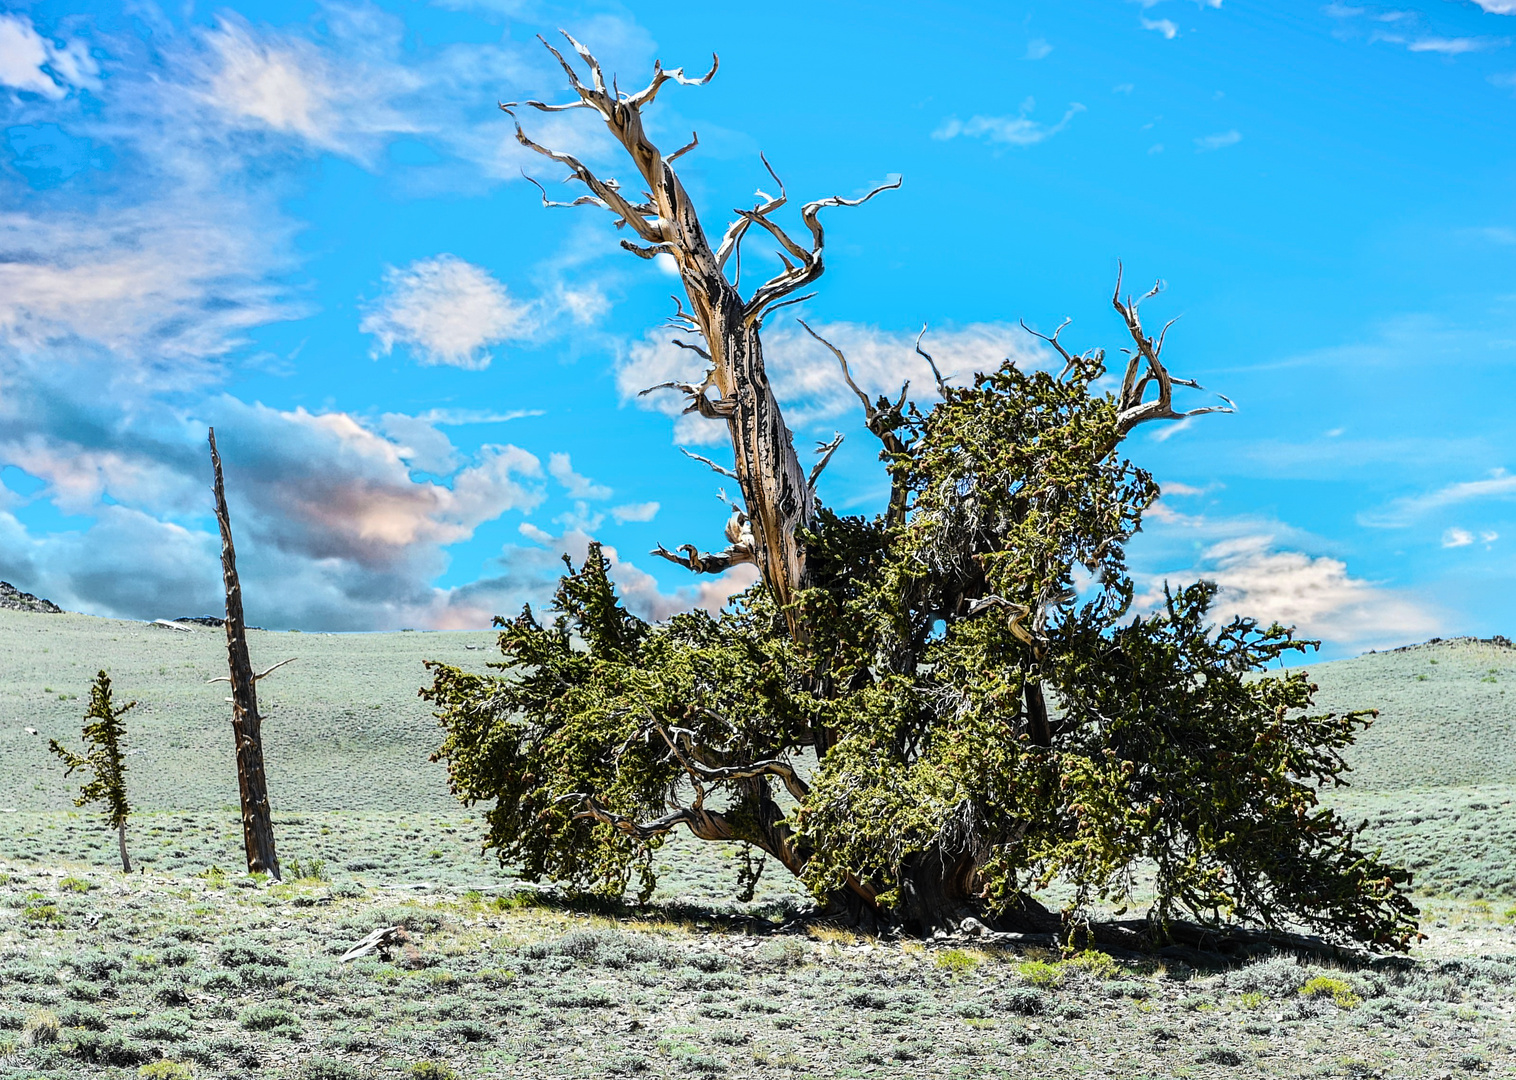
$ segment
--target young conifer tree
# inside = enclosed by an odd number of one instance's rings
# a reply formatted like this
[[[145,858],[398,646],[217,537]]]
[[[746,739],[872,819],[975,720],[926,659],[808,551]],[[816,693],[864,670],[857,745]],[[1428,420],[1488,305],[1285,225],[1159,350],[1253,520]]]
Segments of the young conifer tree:
[[[82,757],[62,747],[56,740],[50,740],[48,748],[68,765],[66,776],[70,776],[77,770],[88,770],[94,778],[82,786],[74,804],[81,807],[91,802],[101,802],[109,825],[117,831],[121,859],[124,872],[131,873],[131,868],[126,845],[126,823],[130,810],[126,795],[124,752],[125,729],[120,717],[138,703],[133,701],[119,708],[113,707],[111,681],[106,671],[100,670],[91,688],[90,707],[86,714],[83,735],[92,748]]]

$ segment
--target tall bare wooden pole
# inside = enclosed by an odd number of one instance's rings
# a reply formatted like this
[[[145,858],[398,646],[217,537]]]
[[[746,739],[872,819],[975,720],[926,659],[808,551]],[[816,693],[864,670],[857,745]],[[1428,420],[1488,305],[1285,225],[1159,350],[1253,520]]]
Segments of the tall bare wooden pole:
[[[266,872],[276,880],[281,878],[275,846],[261,744],[261,722],[256,699],[256,679],[248,654],[242,600],[223,481],[222,467],[212,427],[208,436],[213,467],[216,510],[222,542],[221,556],[226,602],[226,629],[233,716],[246,860],[249,873]]]

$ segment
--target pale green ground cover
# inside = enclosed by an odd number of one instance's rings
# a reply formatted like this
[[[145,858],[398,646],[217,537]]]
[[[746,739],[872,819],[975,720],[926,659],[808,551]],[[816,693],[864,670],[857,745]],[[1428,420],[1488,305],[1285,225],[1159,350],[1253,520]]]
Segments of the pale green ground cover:
[[[255,665],[301,657],[259,685],[276,830],[285,866],[319,860],[329,881],[260,888],[235,873],[243,864],[225,685],[224,637],[218,629],[182,634],[128,622],[0,611],[0,948],[0,1077],[183,1075],[339,1080],[362,1076],[464,1077],[652,1075],[935,1076],[1512,1075],[1516,973],[1516,733],[1505,690],[1516,683],[1516,653],[1493,645],[1449,642],[1310,667],[1327,708],[1378,706],[1384,714],[1352,752],[1354,786],[1329,798],[1370,825],[1368,835],[1417,871],[1428,935],[1411,970],[1304,971],[1278,960],[1218,975],[1140,964],[1101,980],[1073,969],[1022,969],[1026,957],[770,932],[805,899],[783,875],[767,872],[753,904],[735,904],[736,851],[677,840],[659,853],[664,875],[654,907],[613,922],[595,914],[493,901],[519,884],[478,847],[478,821],[447,796],[444,767],[425,760],[437,741],[436,723],[417,694],[428,657],[479,671],[493,657],[493,633],[251,634]],[[147,871],[126,880],[114,869],[113,835],[71,806],[73,786],[45,750],[47,738],[76,739],[92,675],[108,668],[121,701],[141,701],[129,716],[133,856]],[[335,953],[406,906],[416,939],[390,961],[336,966]],[[1316,975],[1345,981],[1313,997],[1299,992]],[[251,964],[221,950],[238,942],[255,947]]]
[[[1516,941],[1486,916],[1461,912],[1505,936],[1505,954],[1335,968],[1276,957],[1218,973],[1089,953],[1078,957],[862,939],[836,929],[784,934],[762,919],[611,919],[468,893],[416,898],[308,880],[266,888],[247,881],[12,869],[0,881],[0,1076],[10,1080],[127,1077],[429,1078],[758,1076],[779,1078],[866,1077],[1424,1077],[1508,1073],[1516,1045]],[[340,965],[337,955],[373,927],[406,925],[410,938],[390,955]]]

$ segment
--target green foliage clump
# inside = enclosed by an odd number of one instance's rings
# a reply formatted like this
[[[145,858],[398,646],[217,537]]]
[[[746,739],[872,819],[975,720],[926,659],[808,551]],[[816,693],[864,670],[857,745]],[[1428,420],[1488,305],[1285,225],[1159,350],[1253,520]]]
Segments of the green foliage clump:
[[[449,1065],[428,1060],[424,1060],[413,1063],[407,1070],[408,1075],[415,1080],[458,1080],[458,1074]]]
[[[1017,975],[1029,985],[1044,988],[1060,986],[1064,979],[1064,972],[1060,965],[1034,960],[1028,960],[1018,964],[1016,968]]]
[[[984,959],[983,955],[968,950],[956,949],[947,949],[938,954],[935,960],[936,966],[953,973],[962,973],[972,970],[980,965]]]
[[[1123,308],[1138,346],[1120,397],[1101,391],[1103,353],[1068,354],[1061,374],[1006,364],[955,388],[928,412],[883,399],[868,412],[893,489],[888,512],[870,519],[819,508],[803,537],[806,570],[792,607],[781,611],[761,582],[714,616],[697,610],[651,625],[624,609],[599,546],[561,579],[547,620],[528,609],[500,626],[501,674],[479,675],[435,662],[423,696],[437,708],[453,792],[466,804],[486,804],[487,843],[533,881],[548,877],[584,891],[622,893],[635,871],[644,901],[655,887],[654,854],[675,827],[707,840],[750,843],[797,875],[821,902],[925,930],[968,906],[1012,921],[1037,908],[1028,895],[1059,880],[1075,885],[1074,909],[1129,896],[1134,865],[1155,867],[1154,938],[1178,917],[1276,927],[1293,924],[1382,947],[1405,948],[1416,928],[1409,873],[1359,845],[1356,828],[1319,802],[1318,791],[1344,783],[1344,752],[1373,713],[1313,713],[1313,686],[1301,672],[1260,673],[1306,647],[1287,628],[1238,617],[1216,626],[1212,582],[1165,590],[1155,609],[1137,613],[1124,550],[1159,491],[1151,476],[1116,452],[1131,423],[1124,410],[1150,380],[1169,380],[1130,308]],[[801,752],[815,754],[810,775],[800,775]]]
[[[325,864],[324,860],[312,857],[302,862],[299,858],[292,860],[288,869],[288,880],[296,882],[302,881],[309,882],[326,882],[331,880]]]
[[[1314,976],[1300,987],[1299,992],[1306,997],[1330,997],[1339,1008],[1352,1009],[1362,1004],[1362,999],[1344,979],[1327,976]]]
[[[217,954],[217,960],[224,967],[285,967],[289,964],[285,958],[272,950],[258,945],[245,943],[232,943],[221,948]]]

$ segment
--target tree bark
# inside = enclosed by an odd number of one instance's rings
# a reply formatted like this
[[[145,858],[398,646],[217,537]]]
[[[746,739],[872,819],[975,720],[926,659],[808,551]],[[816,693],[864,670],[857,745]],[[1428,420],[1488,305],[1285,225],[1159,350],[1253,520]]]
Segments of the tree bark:
[[[222,542],[221,556],[226,602],[225,624],[233,708],[233,717],[246,861],[249,873],[264,872],[279,880],[281,876],[275,846],[261,744],[261,720],[257,706],[255,677],[248,653],[242,599],[224,487],[221,462],[212,428],[209,433],[217,516]]]
[[[126,826],[125,821],[118,822],[118,841],[121,859],[124,873],[131,873],[131,866],[126,845]]]
[[[765,370],[758,325],[743,320],[742,301],[721,274],[717,275],[723,300],[707,335],[714,363],[712,379],[722,398],[732,402],[732,413],[727,419],[738,479],[748,513],[760,573],[782,609],[791,603],[805,580],[805,558],[796,534],[812,526],[814,499]],[[792,636],[800,636],[800,627],[787,615]]]

